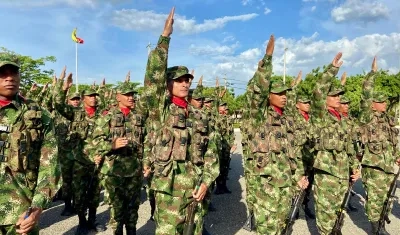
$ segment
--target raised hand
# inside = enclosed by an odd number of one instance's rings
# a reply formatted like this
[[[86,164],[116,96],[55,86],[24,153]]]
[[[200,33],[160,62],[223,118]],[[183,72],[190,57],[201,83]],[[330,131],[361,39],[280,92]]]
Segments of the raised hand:
[[[36,83],[33,83],[30,89],[30,91],[34,91],[38,88]]]
[[[335,67],[340,68],[343,63],[343,61],[340,61],[341,57],[342,57],[342,53],[340,51],[334,58],[332,62],[332,65]]]
[[[173,7],[170,12],[166,20],[164,28],[162,35],[162,36],[166,37],[170,37],[171,33],[172,35],[173,29],[174,17],[175,7]]]
[[[73,84],[72,73],[69,73],[66,80],[64,81],[63,88],[64,91],[68,90],[72,85]],[[65,75],[64,76],[65,78]]]
[[[274,51],[275,40],[274,35],[271,35],[268,43],[266,49],[266,54],[270,56],[272,56]]]
[[[64,79],[66,75],[66,67],[65,65],[59,77],[59,80],[64,80]]]
[[[105,78],[103,78],[100,88],[101,86],[102,88],[105,87],[106,83]]]
[[[375,56],[372,63],[372,67],[371,68],[373,72],[377,72],[378,69],[377,64],[376,56]]]
[[[126,76],[125,81],[126,82],[130,82],[130,72],[129,70]]]
[[[292,81],[291,86],[293,86],[291,87],[296,86],[301,82],[302,78],[302,72],[301,70],[298,74],[297,78],[296,79]]]
[[[344,86],[346,82],[347,77],[347,73],[345,72],[344,72],[341,77],[341,85]]]

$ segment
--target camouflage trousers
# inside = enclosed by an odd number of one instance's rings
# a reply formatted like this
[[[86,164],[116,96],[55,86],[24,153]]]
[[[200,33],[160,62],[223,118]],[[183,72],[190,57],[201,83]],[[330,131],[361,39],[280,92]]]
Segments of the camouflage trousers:
[[[101,186],[100,183],[100,175],[99,171],[95,167],[95,165],[86,165],[79,162],[75,160],[73,178],[74,176],[73,184],[73,188],[75,204],[75,208],[77,212],[82,212],[89,208],[95,208],[99,207]]]
[[[349,180],[340,179],[323,171],[316,170],[314,174],[314,187],[313,189],[315,202],[316,218],[317,227],[321,235],[326,235],[330,234],[334,226],[337,216],[336,212],[340,209],[342,203],[347,189],[349,185]]]
[[[285,220],[290,210],[292,197],[291,187],[275,187],[269,183],[269,181],[266,176],[255,176],[255,181],[254,190],[255,194],[254,211],[255,221],[256,219],[257,234],[281,234],[285,224]]]
[[[17,234],[16,231],[16,226],[14,225],[9,225],[3,226],[5,225],[0,225],[0,234],[3,235],[13,235]],[[39,228],[40,227],[36,226],[26,235],[39,235]]]
[[[73,159],[69,158],[68,153],[64,151],[59,149],[58,154],[58,156],[60,160],[61,169],[61,173],[63,181],[62,186],[62,195],[63,199],[71,199],[73,194],[72,186],[73,180],[73,173],[74,163],[75,161]]]
[[[193,200],[193,197],[184,197],[174,196],[161,192],[157,191],[155,192],[156,204],[155,218],[156,226],[156,235],[164,235],[181,234],[183,233],[185,218],[187,214],[187,209],[189,205]],[[197,204],[197,209],[195,215],[194,221],[195,227],[194,235],[202,235],[205,210],[205,204],[203,199],[203,202]],[[185,195],[191,195],[192,190],[185,192],[184,196]]]
[[[124,177],[109,175],[105,175],[103,183],[106,190],[108,194],[108,201],[110,208],[110,218],[109,225],[114,231],[118,226],[122,226],[125,224],[126,227],[130,229],[136,229],[136,226],[138,218],[138,211],[140,204],[140,195],[142,184],[142,177]]]
[[[221,177],[225,179],[228,177],[230,164],[230,150],[226,145],[222,150],[220,154],[219,155],[220,174],[219,177]]]
[[[381,170],[373,168],[367,166],[363,166],[362,171],[362,176],[363,184],[367,194],[366,213],[368,218],[371,222],[375,222],[380,219],[380,215],[384,205],[385,199],[386,201],[388,190],[389,192],[390,185],[394,178],[394,174],[388,174]]]

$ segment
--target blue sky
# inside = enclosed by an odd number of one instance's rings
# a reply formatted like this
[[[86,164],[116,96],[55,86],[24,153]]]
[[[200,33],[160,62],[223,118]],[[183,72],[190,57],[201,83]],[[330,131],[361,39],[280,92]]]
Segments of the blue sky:
[[[379,67],[394,73],[399,72],[400,60],[400,22],[395,19],[400,13],[400,1],[396,0],[196,0],[143,0],[139,1],[117,0],[44,0],[38,1],[24,0],[0,1],[0,21],[8,24],[0,40],[0,45],[24,55],[29,55],[35,58],[50,55],[56,56],[58,62],[46,65],[58,73],[65,64],[70,72],[75,72],[75,46],[70,36],[74,27],[78,27],[78,36],[86,41],[78,47],[79,65],[78,75],[80,83],[100,82],[104,76],[108,83],[124,80],[126,73],[131,69],[131,80],[142,82],[147,58],[147,43],[155,45],[162,30],[165,19],[172,6],[176,7],[175,23],[170,48],[169,65],[184,65],[195,70],[196,78],[203,74],[207,85],[213,85],[216,77],[227,77],[236,89],[234,93],[239,94],[244,92],[245,85],[254,72],[257,62],[264,54],[266,42],[272,32],[277,39],[274,57],[274,73],[283,74],[283,48],[287,45],[287,74],[296,75],[301,69],[304,74],[319,66],[329,63],[338,50],[343,52],[344,65],[341,71],[354,74],[369,70],[373,55],[377,55]]]

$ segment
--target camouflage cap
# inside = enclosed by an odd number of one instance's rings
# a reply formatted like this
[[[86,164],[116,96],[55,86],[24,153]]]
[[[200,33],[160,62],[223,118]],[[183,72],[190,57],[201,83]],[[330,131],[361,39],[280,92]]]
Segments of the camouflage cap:
[[[99,95],[94,89],[90,88],[89,88],[85,90],[84,90],[82,94],[83,96],[98,95]]]
[[[76,92],[69,94],[68,98],[71,99],[77,98],[81,98],[81,97],[80,93]]]
[[[227,103],[226,102],[222,102],[218,105],[221,106],[227,106]]]
[[[121,84],[116,88],[116,92],[120,94],[125,95],[131,93],[137,93],[133,87],[133,86],[128,83],[125,82]]]
[[[330,90],[327,95],[329,96],[333,96],[340,95],[344,93],[344,90],[340,87],[331,86]]]
[[[385,93],[381,92],[374,92],[373,95],[373,102],[380,103],[386,102],[388,100],[388,96]]]
[[[190,74],[187,67],[183,66],[175,66],[173,67],[167,68],[167,79],[170,80],[174,80],[181,77],[185,76],[191,78],[189,79],[193,79],[194,78],[192,74]]]
[[[204,98],[201,91],[198,89],[190,89],[189,91],[189,95],[187,95],[193,99],[202,99]]]
[[[276,81],[272,81],[270,87],[270,93],[278,94],[279,93],[289,90],[291,90],[291,88],[287,86],[283,83],[283,81],[278,80]]]
[[[19,68],[20,66],[19,61],[17,56],[10,53],[9,53],[4,52],[0,53],[0,67],[4,66],[5,65],[11,65],[15,66]]]
[[[340,98],[340,103],[343,104],[347,104],[351,102],[350,99],[346,98],[348,97],[342,96]]]
[[[211,102],[215,100],[214,98],[205,98],[204,102],[206,103]]]
[[[297,102],[304,103],[310,103],[311,101],[312,100],[305,95],[299,95],[297,98]]]

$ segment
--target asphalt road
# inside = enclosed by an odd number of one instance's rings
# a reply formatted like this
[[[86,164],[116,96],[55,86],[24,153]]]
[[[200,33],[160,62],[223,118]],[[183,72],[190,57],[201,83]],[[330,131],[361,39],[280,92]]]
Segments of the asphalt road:
[[[238,148],[232,156],[231,169],[229,177],[228,186],[233,194],[213,195],[212,202],[218,211],[208,213],[205,224],[208,231],[213,235],[229,235],[234,234],[245,235],[256,234],[251,232],[241,229],[246,220],[247,214],[245,199],[245,184],[243,174],[242,159],[241,157],[242,149],[240,144],[241,136],[239,132],[235,129],[236,141],[238,144]],[[77,227],[78,221],[77,216],[67,217],[59,216],[64,206],[59,202],[55,202],[53,206],[44,212],[40,220],[41,234],[45,235],[64,234],[74,234]],[[351,199],[353,204],[358,208],[358,212],[350,212],[345,220],[345,224],[342,230],[343,234],[359,235],[366,234],[370,234],[370,225],[365,214],[365,210],[359,197],[357,195]],[[150,207],[149,203],[146,199],[146,195],[144,191],[142,193],[142,203],[139,210],[139,218],[137,226],[137,234],[140,235],[154,234],[155,228],[154,222],[149,221],[150,213]],[[316,230],[315,220],[306,219],[301,209],[300,218],[294,223],[294,235],[318,234]],[[398,198],[396,198],[390,218],[393,222],[386,226],[388,232],[392,235],[400,235],[400,207]],[[106,205],[101,205],[98,210],[98,222],[106,224],[109,218],[109,211]],[[360,196],[365,197],[365,193],[360,182],[356,182],[354,189]],[[109,235],[113,234],[111,229],[109,228],[100,234]],[[400,190],[397,190],[396,197],[400,197]]]

